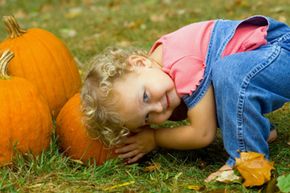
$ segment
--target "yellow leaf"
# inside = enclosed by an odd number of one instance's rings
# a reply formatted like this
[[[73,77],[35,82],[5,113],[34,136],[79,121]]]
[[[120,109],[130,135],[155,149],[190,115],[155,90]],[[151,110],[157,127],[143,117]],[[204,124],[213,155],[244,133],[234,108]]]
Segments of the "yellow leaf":
[[[204,186],[198,185],[189,185],[188,184],[187,189],[198,191],[200,191],[204,190]]]
[[[102,189],[105,191],[109,191],[120,187],[128,186],[135,183],[135,181],[130,181],[128,182],[127,182],[115,185]]]
[[[258,153],[254,152],[241,152],[240,157],[241,158],[236,158],[236,166],[235,166],[245,180],[243,184],[243,185],[247,187],[252,186],[258,186],[263,185],[263,184],[271,179],[271,170],[275,168],[273,167],[274,163],[270,162],[266,159],[265,159],[263,154]]]
[[[160,164],[158,163],[153,163],[153,164],[146,167],[144,169],[145,172],[152,172],[159,169],[160,168]]]

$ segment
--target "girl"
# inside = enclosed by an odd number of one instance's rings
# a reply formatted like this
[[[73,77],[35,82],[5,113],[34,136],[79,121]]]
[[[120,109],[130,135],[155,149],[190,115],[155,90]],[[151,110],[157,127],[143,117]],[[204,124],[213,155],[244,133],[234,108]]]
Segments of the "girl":
[[[152,47],[148,56],[141,53],[121,50],[109,50],[102,55],[98,55],[94,60],[93,67],[87,76],[82,91],[83,107],[90,135],[94,137],[101,137],[108,145],[119,144],[116,152],[129,163],[135,162],[144,155],[158,146],[167,148],[182,149],[192,149],[205,147],[212,142],[215,137],[217,125],[216,114],[217,112],[218,124],[222,131],[225,148],[229,155],[227,163],[220,170],[230,169],[235,164],[235,160],[241,151],[253,151],[265,154],[269,159],[268,142],[277,136],[275,130],[270,133],[271,123],[262,115],[280,107],[290,99],[290,29],[287,25],[263,16],[255,16],[241,21],[221,20],[212,20],[191,24],[169,34],[162,36]],[[158,124],[170,119],[180,120],[188,117],[190,124],[173,128],[151,129],[149,124]],[[129,136],[129,132],[135,134]]]

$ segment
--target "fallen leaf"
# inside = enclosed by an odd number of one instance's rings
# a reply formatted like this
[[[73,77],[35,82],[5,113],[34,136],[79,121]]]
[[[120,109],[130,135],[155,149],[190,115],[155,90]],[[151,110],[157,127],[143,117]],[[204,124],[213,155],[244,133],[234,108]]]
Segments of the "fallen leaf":
[[[63,28],[59,30],[61,31],[60,32],[63,37],[70,38],[75,37],[77,34],[76,30],[73,29]]]
[[[81,165],[85,165],[84,164],[81,160],[75,159],[71,159],[71,161]]]
[[[81,15],[83,11],[81,7],[74,7],[76,8],[72,8],[65,14],[65,18],[69,19],[73,19]]]
[[[19,19],[23,19],[28,17],[28,15],[24,10],[20,9],[19,9],[15,12],[14,12],[13,16],[14,14],[15,18]]]
[[[6,0],[0,0],[0,6],[5,6],[6,2]]]
[[[271,9],[270,10],[270,11],[276,13],[280,13],[285,11],[285,7],[281,6],[277,6],[279,7],[275,7]]]
[[[274,163],[270,162],[264,158],[264,155],[259,153],[253,152],[241,152],[240,157],[241,158],[236,158],[236,166],[235,166],[245,180],[243,184],[243,185],[247,187],[252,186],[258,186],[262,185],[266,182],[268,182],[271,178],[271,170],[275,169],[273,168]]]
[[[282,22],[287,23],[287,18],[284,16],[279,16],[278,19],[278,21]]]
[[[234,173],[234,170],[225,170],[227,171],[222,171],[220,174],[215,180],[216,181],[224,183],[229,183],[238,182],[242,179],[239,176]]]
[[[206,192],[209,193],[228,193],[227,189],[226,189],[220,188],[222,189],[216,189],[208,191]]]
[[[147,172],[152,172],[157,170],[160,169],[160,164],[158,163],[152,163],[152,164],[144,168],[144,171]]]
[[[143,20],[133,20],[135,21],[132,21],[128,22],[130,21],[125,21],[123,25],[124,25],[125,28],[132,29],[137,29],[141,27],[144,22]]]
[[[188,184],[187,189],[192,190],[198,191],[202,191],[206,188],[204,186],[200,185],[189,185]]]
[[[103,189],[104,191],[108,191],[121,187],[128,186],[135,183],[135,181],[130,181],[128,182],[127,182],[115,185],[104,188]]]
[[[160,14],[156,15],[158,14],[154,15],[152,15],[150,16],[150,20],[153,22],[162,22],[166,20],[165,16]]]
[[[288,175],[279,176],[277,179],[278,182],[277,185],[279,188],[281,192],[285,193],[289,193],[290,191],[290,174],[286,174]]]
[[[29,186],[29,188],[33,189],[31,188],[37,188],[43,186],[45,184],[39,183],[38,184],[34,184]]]

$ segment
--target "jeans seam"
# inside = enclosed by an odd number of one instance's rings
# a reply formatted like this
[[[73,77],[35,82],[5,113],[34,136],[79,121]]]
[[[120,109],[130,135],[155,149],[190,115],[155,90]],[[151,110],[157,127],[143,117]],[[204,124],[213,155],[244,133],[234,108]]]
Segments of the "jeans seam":
[[[230,39],[232,39],[235,33],[237,28],[239,25],[238,23],[232,30],[230,34],[229,33],[228,37],[225,38],[225,40],[218,50],[217,52],[218,54],[216,56],[215,61],[219,59],[221,57],[222,53],[224,50],[227,44],[229,43]]]
[[[271,42],[268,42],[272,44],[273,44],[281,42],[290,38],[290,32],[289,32],[285,34],[277,39],[276,39]]]
[[[243,112],[245,100],[245,96],[246,90],[252,78],[266,67],[272,63],[279,54],[280,50],[280,47],[276,45],[275,45],[273,49],[274,50],[271,55],[270,55],[266,61],[255,67],[247,74],[242,83],[241,88],[239,95],[237,107],[237,133],[238,143],[238,147],[240,151],[247,151],[247,148],[244,140],[243,123]]]
[[[213,45],[213,40],[212,35],[215,33],[217,25],[218,25],[220,21],[218,20],[216,20],[212,31],[210,41],[207,50],[207,54],[205,59],[206,63],[206,67],[204,75],[204,79],[201,82],[199,86],[196,91],[195,91],[190,95],[185,95],[183,98],[184,101],[188,104],[188,108],[190,108],[196,105],[204,95],[206,92],[210,84],[211,80],[211,75],[212,61],[211,63],[212,58],[211,56],[212,52],[211,49]],[[193,100],[192,98],[193,96]]]

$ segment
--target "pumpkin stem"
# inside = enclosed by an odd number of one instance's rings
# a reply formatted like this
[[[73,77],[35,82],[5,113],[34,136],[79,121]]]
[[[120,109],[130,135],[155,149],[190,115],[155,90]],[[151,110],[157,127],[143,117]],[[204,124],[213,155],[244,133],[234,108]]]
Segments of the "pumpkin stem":
[[[14,16],[3,16],[3,20],[10,37],[11,39],[16,38],[20,36],[25,33],[26,33],[26,30],[21,29]]]
[[[8,79],[10,78],[8,74],[7,73],[8,69],[8,65],[11,60],[14,56],[14,53],[8,50],[5,50],[1,56],[0,59],[0,79],[4,79],[2,80]]]

